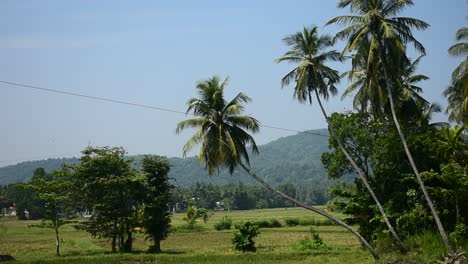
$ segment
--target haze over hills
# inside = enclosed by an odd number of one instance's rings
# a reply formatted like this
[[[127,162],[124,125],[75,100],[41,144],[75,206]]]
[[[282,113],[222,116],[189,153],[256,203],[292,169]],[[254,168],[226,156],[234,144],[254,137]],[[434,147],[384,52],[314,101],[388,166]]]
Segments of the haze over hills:
[[[328,130],[324,129],[319,129],[299,133],[291,136],[283,137],[259,147],[260,155],[251,155],[251,166],[258,175],[265,178],[270,184],[275,185],[290,183],[311,186],[320,186],[320,188],[327,188],[332,182],[328,178],[325,170],[320,160],[322,153],[328,151],[328,137],[315,135],[314,134],[328,135]],[[188,158],[168,158],[172,166],[170,175],[176,186],[190,186],[198,182],[202,183],[223,184],[242,182],[248,184],[253,184],[254,182],[247,174],[240,170],[231,175],[225,170],[220,171],[213,176],[208,176],[208,174],[198,162],[196,157]],[[51,159],[25,162],[0,168],[0,185],[29,181],[34,170],[39,167],[43,167],[48,172],[54,170],[59,169],[62,164],[75,164],[79,162],[78,158],[64,158],[60,159]],[[142,155],[133,156],[135,168],[139,166]]]

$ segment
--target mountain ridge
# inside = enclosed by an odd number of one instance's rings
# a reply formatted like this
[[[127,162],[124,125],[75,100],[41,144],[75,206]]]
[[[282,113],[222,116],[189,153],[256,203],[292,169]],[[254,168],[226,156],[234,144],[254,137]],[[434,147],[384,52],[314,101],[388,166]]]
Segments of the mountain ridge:
[[[297,134],[283,137],[259,146],[259,155],[251,155],[251,167],[260,176],[264,177],[270,184],[275,185],[288,183],[303,184],[323,184],[327,186],[332,182],[327,176],[326,172],[320,160],[322,153],[328,151],[328,129],[316,129],[297,133]],[[255,183],[244,171],[235,171],[232,176],[225,170],[220,170],[213,176],[208,176],[208,174],[198,162],[196,157],[181,158],[177,157],[167,158],[172,166],[169,176],[173,179],[173,183],[177,186],[188,187],[198,182],[216,184],[221,185],[242,182],[250,185]],[[19,182],[27,182],[31,177],[33,171],[40,166],[47,171],[58,170],[62,164],[75,164],[79,163],[79,158],[55,158],[51,159],[21,162],[15,165],[0,167],[0,185],[4,185]],[[138,168],[143,155],[128,156],[133,159],[134,166]]]

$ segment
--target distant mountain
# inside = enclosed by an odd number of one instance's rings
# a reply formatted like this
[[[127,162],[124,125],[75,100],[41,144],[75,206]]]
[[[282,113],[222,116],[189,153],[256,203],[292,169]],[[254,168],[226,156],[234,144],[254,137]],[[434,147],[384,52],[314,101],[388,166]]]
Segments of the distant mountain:
[[[290,183],[312,186],[328,187],[332,181],[327,178],[326,172],[320,160],[322,153],[328,151],[328,131],[325,129],[318,129],[299,133],[295,135],[281,138],[259,147],[260,155],[251,155],[251,165],[254,171],[260,176],[265,178],[270,184],[274,185]],[[244,183],[250,184],[255,182],[241,170],[235,172],[231,177],[226,170],[219,171],[216,175],[210,177],[200,164],[194,156],[189,158],[169,158],[172,168],[169,176],[174,180],[174,184],[178,186],[190,186],[198,182],[217,184],[237,183],[240,181]],[[0,168],[0,185],[9,184],[19,182],[27,182],[31,177],[33,172],[36,168],[41,167],[48,171],[56,170],[60,168],[62,164],[76,164],[80,161],[76,158],[63,158],[61,159],[51,159],[25,162]],[[139,166],[142,155],[133,156],[135,168]],[[320,134],[326,136],[319,136],[313,134]]]

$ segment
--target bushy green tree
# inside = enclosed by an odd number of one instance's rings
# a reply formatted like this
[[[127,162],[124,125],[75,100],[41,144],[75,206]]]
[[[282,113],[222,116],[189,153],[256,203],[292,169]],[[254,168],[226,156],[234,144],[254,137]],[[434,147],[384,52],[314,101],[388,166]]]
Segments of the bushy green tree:
[[[151,239],[154,243],[149,250],[150,252],[159,253],[161,252],[160,242],[167,238],[169,231],[172,215],[168,208],[170,201],[170,193],[173,188],[169,181],[168,173],[170,169],[170,165],[166,158],[156,156],[156,157],[145,156],[142,161],[142,170],[145,176],[144,202],[143,217],[143,225],[147,238]]]
[[[65,167],[60,171],[55,171],[48,175],[48,177],[34,177],[28,184],[24,185],[24,188],[34,190],[39,200],[43,201],[44,205],[44,219],[41,225],[34,225],[35,227],[46,228],[51,228],[55,230],[56,250],[56,256],[60,255],[60,235],[59,231],[60,227],[71,222],[72,221],[64,220],[71,212],[66,212],[72,202],[72,196],[71,194],[75,192],[75,187],[73,183],[70,179],[70,174],[68,169]]]
[[[125,150],[120,147],[101,147],[97,148],[89,147],[83,151],[83,155],[80,159],[80,164],[75,168],[76,178],[85,208],[90,211],[92,215],[88,221],[82,223],[79,228],[86,230],[93,236],[106,238],[112,241],[112,253],[118,250],[122,252],[131,251],[133,240],[133,228],[139,225],[138,220],[139,209],[143,201],[144,191],[143,185],[145,178],[142,174],[131,168],[131,160],[125,158]]]
[[[248,221],[237,225],[236,227],[238,231],[234,233],[234,238],[233,236],[232,242],[234,246],[234,249],[244,252],[249,251],[255,252],[256,248],[254,238],[258,236],[260,233],[258,229],[258,226],[251,222]]]
[[[405,157],[404,149],[395,147],[400,140],[398,133],[381,122],[364,113],[354,113],[340,114],[336,113],[331,116],[331,121],[338,124],[337,134],[348,146],[350,152],[358,162],[389,215],[389,220],[396,226],[396,231],[405,237],[426,230],[435,228],[430,211],[416,180],[412,175],[412,169]],[[432,171],[432,173],[423,173],[426,184],[429,192],[434,198],[436,208],[441,217],[441,221],[449,230],[453,230],[456,217],[455,199],[448,199],[448,195],[453,193],[461,185],[452,179],[448,179],[444,182],[442,176],[438,177],[440,172],[446,170],[444,163],[449,162],[444,146],[440,144],[441,136],[440,132],[429,127],[421,128],[407,128],[405,132],[408,136],[408,144],[413,150],[418,164],[422,171]],[[375,240],[385,234],[381,218],[372,204],[371,198],[365,191],[361,181],[356,179],[354,185],[336,185],[331,191],[335,197],[332,203],[334,207],[350,216],[347,220],[350,224],[357,224],[361,233],[368,239]],[[351,171],[351,167],[332,137],[330,143],[331,152],[323,154],[322,160],[331,177],[336,178],[343,177]],[[456,175],[453,173],[442,173],[441,175]],[[451,200],[451,205],[446,202]]]

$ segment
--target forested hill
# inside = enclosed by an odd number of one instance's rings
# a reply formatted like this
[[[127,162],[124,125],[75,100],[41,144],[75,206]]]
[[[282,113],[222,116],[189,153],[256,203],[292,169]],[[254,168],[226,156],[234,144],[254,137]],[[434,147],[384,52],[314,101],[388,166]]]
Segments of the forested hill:
[[[297,183],[315,186],[322,186],[326,188],[330,182],[327,178],[326,173],[320,160],[321,154],[328,150],[328,137],[314,135],[309,133],[328,135],[327,129],[320,129],[299,133],[292,136],[284,137],[259,147],[260,155],[252,155],[251,160],[252,167],[258,175],[266,178],[269,183],[275,185],[287,183]],[[244,183],[253,183],[249,176],[241,171],[235,172],[231,177],[226,170],[220,171],[215,175],[210,177],[198,163],[195,157],[189,158],[168,158],[172,166],[170,175],[174,180],[175,185],[180,186],[190,186],[197,182],[201,182],[217,184],[237,183],[241,181]],[[77,163],[79,159],[75,158],[65,159],[49,159],[45,160],[24,162],[18,164],[0,168],[0,185],[26,181],[30,179],[34,170],[39,167],[43,167],[47,171],[55,170],[60,168],[61,164],[68,163]],[[142,156],[133,156],[136,167]]]

